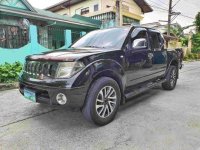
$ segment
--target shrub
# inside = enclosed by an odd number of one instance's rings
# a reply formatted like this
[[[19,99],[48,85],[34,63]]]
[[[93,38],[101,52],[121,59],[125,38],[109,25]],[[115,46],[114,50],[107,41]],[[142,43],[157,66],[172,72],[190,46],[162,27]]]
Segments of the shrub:
[[[193,48],[192,49],[192,53],[195,53],[199,54],[200,53],[200,49],[198,50],[197,50]]]
[[[185,61],[190,60],[199,60],[200,58],[200,53],[191,53],[187,55],[184,57],[184,59]]]
[[[196,33],[198,34],[194,34],[192,37],[192,46],[193,44],[192,52],[198,53],[199,51],[200,53],[200,33]]]
[[[189,53],[191,54],[188,54],[188,59],[189,59],[193,60],[194,58],[194,57],[193,53]]]
[[[185,61],[187,61],[189,59],[187,55],[182,59]]]
[[[22,64],[20,62],[16,62],[12,64],[6,63],[2,65],[0,65],[0,82],[5,83],[13,82],[17,81],[20,71],[21,73],[22,68]]]

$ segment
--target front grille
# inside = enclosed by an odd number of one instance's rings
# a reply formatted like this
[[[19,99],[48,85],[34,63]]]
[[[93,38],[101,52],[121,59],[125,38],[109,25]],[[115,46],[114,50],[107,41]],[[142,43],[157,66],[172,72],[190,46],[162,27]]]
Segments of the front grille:
[[[24,70],[30,77],[38,79],[41,75],[45,77],[47,77],[54,78],[56,74],[57,66],[58,68],[58,63],[52,62],[47,62],[31,61],[27,61],[24,66]]]

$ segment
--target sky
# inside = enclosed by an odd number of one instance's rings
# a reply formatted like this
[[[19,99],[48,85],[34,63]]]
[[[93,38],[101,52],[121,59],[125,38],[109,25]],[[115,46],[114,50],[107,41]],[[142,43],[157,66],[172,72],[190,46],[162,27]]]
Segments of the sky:
[[[176,22],[182,25],[183,27],[186,26],[193,24],[194,20],[195,17],[198,12],[200,12],[200,0],[173,0],[173,5],[177,3],[178,4],[174,7],[173,11],[177,12],[181,12],[181,15],[176,18],[173,22],[173,23],[177,23]],[[169,0],[146,0],[151,6],[154,10],[153,12],[145,14],[142,23],[147,23],[156,22],[160,20],[167,20],[167,12]],[[59,2],[64,0],[28,0],[31,5],[37,8],[43,9]],[[162,23],[161,21],[162,25],[164,22]],[[183,15],[185,16],[182,16]]]

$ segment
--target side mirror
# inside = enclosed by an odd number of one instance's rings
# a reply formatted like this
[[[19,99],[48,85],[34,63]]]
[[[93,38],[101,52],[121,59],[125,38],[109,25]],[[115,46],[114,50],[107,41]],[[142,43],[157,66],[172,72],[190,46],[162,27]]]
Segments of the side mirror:
[[[144,38],[138,38],[140,39],[135,39],[132,44],[132,48],[135,49],[140,49],[147,48],[147,40]]]

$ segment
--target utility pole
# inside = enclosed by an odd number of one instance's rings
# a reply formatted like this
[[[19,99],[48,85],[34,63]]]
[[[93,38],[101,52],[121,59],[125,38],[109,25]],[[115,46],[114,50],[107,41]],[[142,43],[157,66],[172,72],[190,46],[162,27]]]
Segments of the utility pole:
[[[120,2],[121,4],[120,0],[116,0],[116,16],[115,20],[116,22],[116,26],[120,26],[121,23],[119,22],[121,22],[120,17],[121,19],[120,14],[121,16],[120,11],[121,7],[120,9],[121,5]]]
[[[170,36],[171,20],[172,12],[172,0],[169,0],[169,4],[168,17],[168,29],[167,36]],[[167,49],[168,47],[169,42],[167,39]]]

